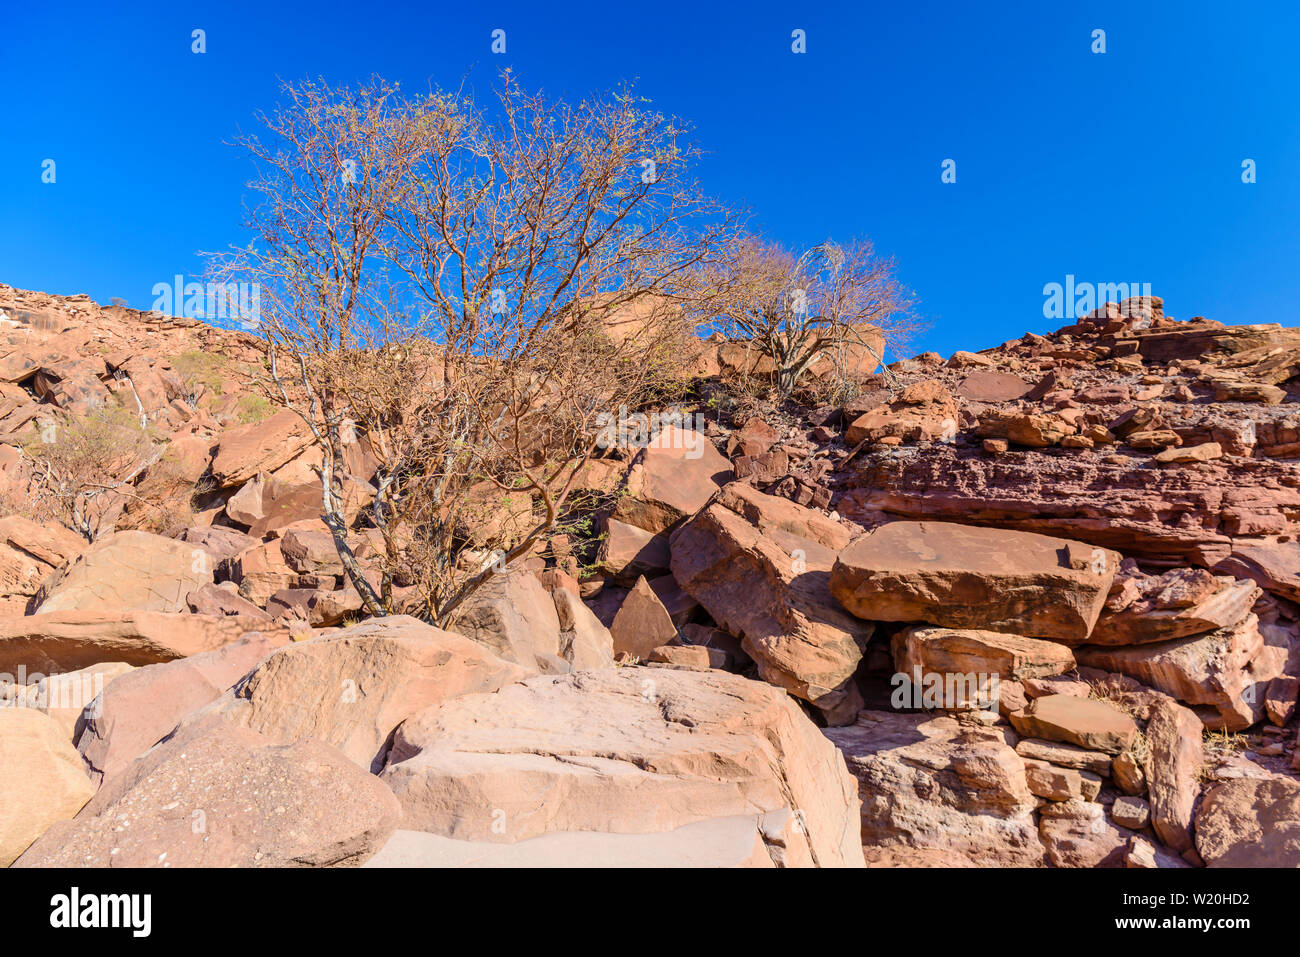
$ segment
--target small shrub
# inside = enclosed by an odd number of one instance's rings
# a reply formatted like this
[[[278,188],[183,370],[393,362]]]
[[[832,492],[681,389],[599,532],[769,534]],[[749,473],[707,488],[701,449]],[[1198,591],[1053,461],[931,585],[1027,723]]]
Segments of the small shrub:
[[[274,410],[271,404],[265,397],[258,395],[246,395],[240,398],[236,406],[236,415],[239,422],[246,425],[259,423],[269,417]]]
[[[223,355],[195,350],[190,350],[173,357],[170,361],[172,368],[182,383],[190,397],[197,398],[204,390],[218,396],[222,394],[222,372],[228,360]]]

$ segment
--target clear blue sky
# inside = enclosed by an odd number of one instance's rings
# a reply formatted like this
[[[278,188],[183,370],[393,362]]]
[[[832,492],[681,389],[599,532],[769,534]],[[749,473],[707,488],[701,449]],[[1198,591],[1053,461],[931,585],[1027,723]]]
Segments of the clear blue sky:
[[[691,121],[708,156],[700,171],[708,190],[752,209],[756,226],[797,250],[825,239],[867,235],[896,260],[931,328],[917,345],[946,354],[1061,325],[1043,317],[1043,285],[1053,281],[1149,282],[1179,319],[1201,314],[1230,323],[1300,320],[1300,3],[1290,2],[962,3],[632,2],[410,3],[19,3],[6,0],[0,36],[4,131],[0,162],[0,282],[151,307],[153,283],[203,271],[197,253],[236,243],[248,161],[224,142],[276,99],[277,77],[351,82],[374,72],[412,87],[456,84],[468,69],[476,86],[509,63],[527,86],[575,96],[632,78],[661,108]],[[507,30],[507,55],[490,53],[492,29]],[[794,28],[806,30],[807,54],[790,52]],[[194,28],[206,30],[207,53],[190,53]],[[1245,158],[1257,161],[1257,183],[1240,182]],[[1106,30],[1106,54],[1091,53],[1093,29]],[[41,183],[42,160],[56,160],[56,183]],[[957,163],[957,183],[941,183],[941,163]]]

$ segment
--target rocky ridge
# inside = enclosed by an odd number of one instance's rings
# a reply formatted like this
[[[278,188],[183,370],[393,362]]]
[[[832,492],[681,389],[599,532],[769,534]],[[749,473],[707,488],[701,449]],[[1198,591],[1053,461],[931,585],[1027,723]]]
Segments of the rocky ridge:
[[[1110,304],[1068,328],[945,359],[929,353],[862,376],[852,400],[706,418],[703,436],[663,427],[645,449],[615,449],[592,465],[590,481],[620,490],[589,541],[555,540],[492,581],[448,631],[405,617],[364,620],[319,514],[318,453],[292,412],[278,411],[246,385],[261,356],[251,335],[0,285],[0,673],[0,863],[188,866],[414,866],[495,862],[763,866],[1300,866],[1288,825],[1300,790],[1296,706],[1300,683],[1300,541],[1300,329],[1168,319],[1156,298]],[[126,483],[94,497],[94,541],[59,522],[33,493],[34,447],[111,407],[144,418],[155,457]],[[718,394],[737,364],[726,342],[703,350],[695,395]],[[375,468],[362,439],[348,453],[350,503],[365,503]],[[265,782],[255,805],[238,799],[245,780]]]

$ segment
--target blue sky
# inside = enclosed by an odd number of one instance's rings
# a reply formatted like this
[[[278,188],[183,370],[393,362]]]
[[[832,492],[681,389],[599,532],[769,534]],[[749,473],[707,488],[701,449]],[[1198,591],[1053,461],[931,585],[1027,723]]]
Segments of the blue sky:
[[[1052,282],[1148,282],[1178,319],[1203,314],[1229,323],[1300,320],[1300,3],[1147,3],[701,3],[370,3],[322,1],[310,3],[7,4],[0,36],[5,147],[0,152],[0,282],[150,308],[154,283],[203,271],[198,252],[237,243],[248,161],[225,142],[276,100],[277,80],[319,75],[340,84],[376,73],[407,86],[485,84],[507,63],[527,86],[575,97],[631,79],[663,109],[689,120],[708,155],[699,170],[707,190],[752,210],[754,225],[797,251],[828,238],[872,237],[881,252],[894,256],[930,327],[915,345],[946,354],[1060,326],[1043,316],[1043,285]],[[494,28],[506,29],[507,54],[489,52]],[[190,53],[194,28],[206,30],[207,53]],[[791,53],[791,31],[806,30],[807,53]],[[940,182],[944,159],[956,160],[957,183]],[[1256,162],[1257,183],[1241,183],[1242,161]],[[1106,30],[1106,53],[1091,52],[1094,29]],[[55,159],[56,183],[40,181],[44,159]]]

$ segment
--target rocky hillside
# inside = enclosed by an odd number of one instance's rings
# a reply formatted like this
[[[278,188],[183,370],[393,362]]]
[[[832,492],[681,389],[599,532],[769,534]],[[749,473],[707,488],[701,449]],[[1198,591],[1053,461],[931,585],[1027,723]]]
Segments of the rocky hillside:
[[[320,517],[319,452],[300,420],[256,389],[262,358],[253,336],[0,285],[0,864],[18,866],[373,866],[592,863],[664,866],[1300,866],[1300,764],[1296,715],[1300,660],[1300,329],[1166,318],[1158,298],[1116,303],[1061,331],[946,358],[928,353],[864,376],[847,404],[772,407],[726,402],[736,344],[706,342],[692,401],[658,424],[648,447],[612,447],[583,478],[600,500],[590,519],[489,580],[446,631],[405,615],[365,619]],[[375,468],[363,437],[349,448],[348,513],[362,538]]]

